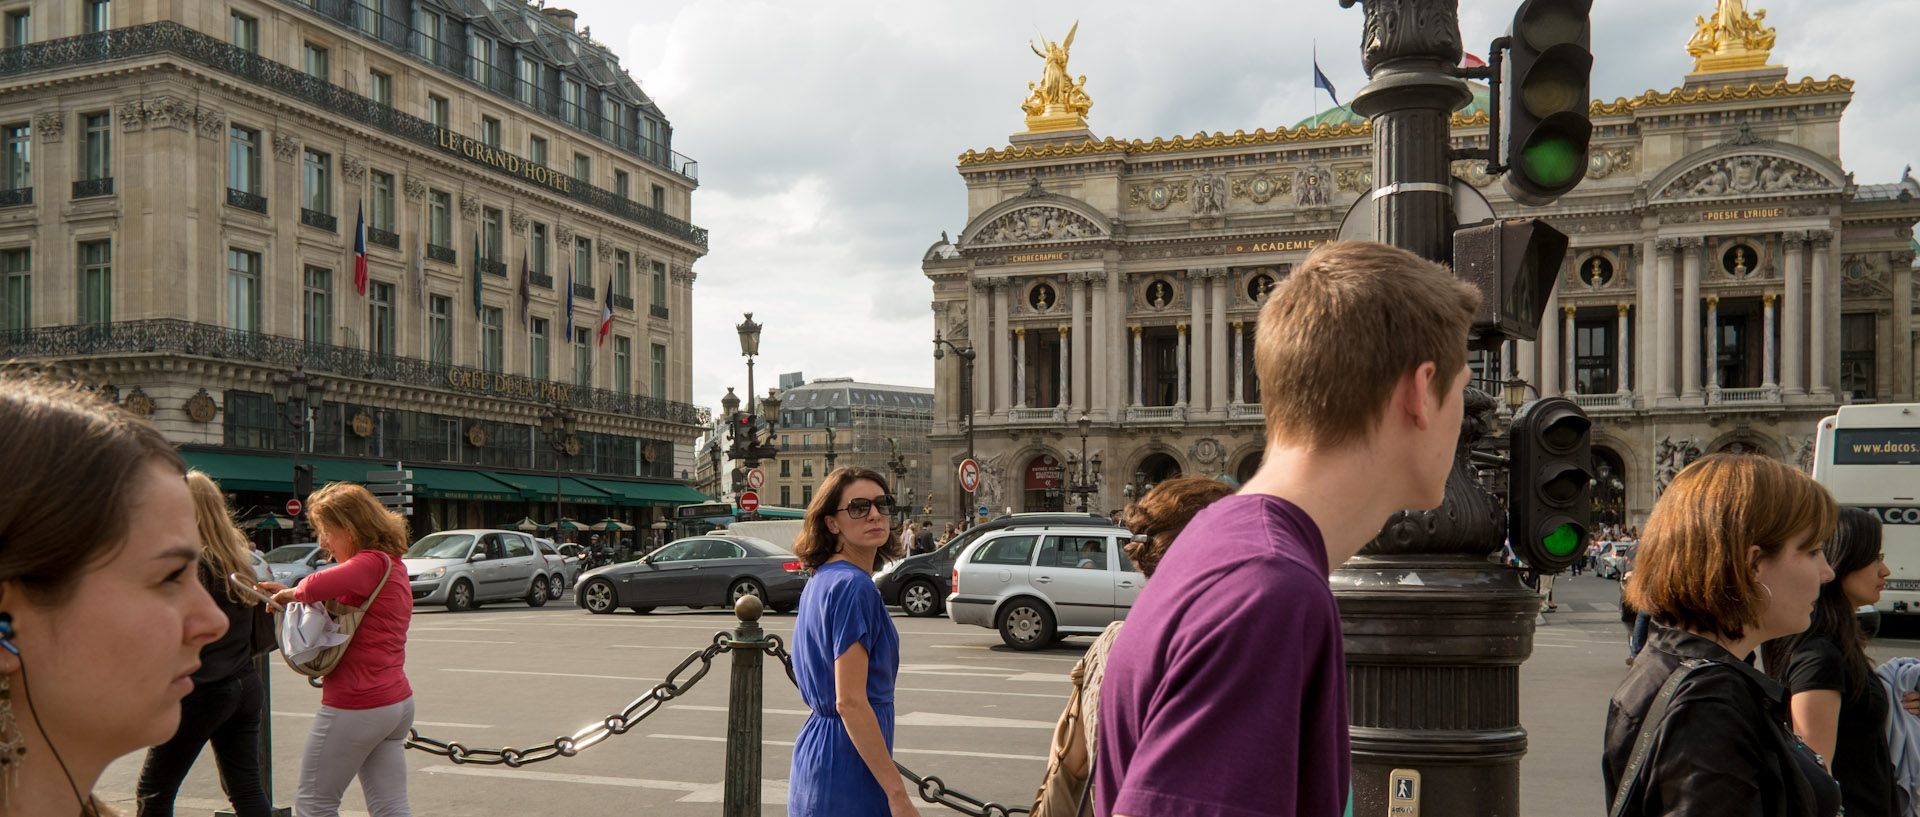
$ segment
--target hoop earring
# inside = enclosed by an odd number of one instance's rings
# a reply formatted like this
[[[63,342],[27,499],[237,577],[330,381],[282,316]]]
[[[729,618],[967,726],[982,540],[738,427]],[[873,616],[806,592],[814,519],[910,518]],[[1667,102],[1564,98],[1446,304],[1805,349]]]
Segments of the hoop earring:
[[[1755,582],[1767,593],[1767,601],[1770,603],[1773,599],[1774,595],[1769,586],[1762,582]]]
[[[0,673],[0,771],[4,776],[4,786],[0,788],[0,803],[10,803],[10,793],[18,787],[19,770],[26,751],[25,742],[13,713],[10,677]]]

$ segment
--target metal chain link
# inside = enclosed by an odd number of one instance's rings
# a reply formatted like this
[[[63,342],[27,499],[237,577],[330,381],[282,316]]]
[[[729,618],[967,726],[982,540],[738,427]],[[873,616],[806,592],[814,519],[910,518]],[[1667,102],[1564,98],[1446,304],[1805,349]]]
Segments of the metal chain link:
[[[469,748],[457,742],[447,742],[425,737],[410,728],[406,747],[446,758],[455,764],[504,765],[513,768],[558,757],[571,757],[613,735],[624,735],[667,702],[688,693],[710,671],[714,657],[729,650],[730,633],[719,632],[707,648],[692,653],[668,674],[665,679],[619,712],[587,726],[569,736],[560,736],[547,743],[527,749],[508,747],[500,749]],[[698,662],[699,667],[690,677],[679,681],[679,676]]]
[[[927,802],[942,805],[973,817],[1009,817],[1016,814],[1030,814],[1030,807],[1011,807],[995,802],[985,801],[951,789],[937,776],[920,776],[895,759],[894,764],[897,770],[914,783],[921,798]],[[790,680],[797,686],[791,656],[777,636],[769,636],[767,651],[779,659],[784,667]]]

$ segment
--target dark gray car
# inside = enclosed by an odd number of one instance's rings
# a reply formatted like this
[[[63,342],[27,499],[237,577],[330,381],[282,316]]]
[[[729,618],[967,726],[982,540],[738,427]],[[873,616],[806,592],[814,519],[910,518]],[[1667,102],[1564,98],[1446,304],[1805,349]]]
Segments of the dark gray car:
[[[638,560],[596,568],[580,575],[575,603],[596,614],[606,614],[625,606],[643,614],[664,606],[731,605],[742,596],[756,595],[775,612],[788,612],[796,607],[808,574],[798,557],[785,549],[761,539],[739,536],[711,535],[677,540]]]

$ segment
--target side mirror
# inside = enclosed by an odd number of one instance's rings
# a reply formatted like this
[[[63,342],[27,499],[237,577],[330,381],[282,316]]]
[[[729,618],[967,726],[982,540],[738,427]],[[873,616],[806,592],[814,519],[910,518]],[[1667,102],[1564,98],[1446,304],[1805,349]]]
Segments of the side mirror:
[[[468,563],[486,560],[487,556],[484,549],[474,549],[467,558]]]

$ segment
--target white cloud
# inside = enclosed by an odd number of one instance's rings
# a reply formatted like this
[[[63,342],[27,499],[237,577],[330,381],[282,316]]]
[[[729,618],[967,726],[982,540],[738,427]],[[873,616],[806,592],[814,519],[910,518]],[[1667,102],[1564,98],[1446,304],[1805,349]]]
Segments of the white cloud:
[[[985,0],[970,3],[831,0],[811,2],[548,0],[571,7],[611,45],[675,124],[675,148],[700,160],[703,185],[694,198],[693,222],[712,230],[712,253],[696,265],[694,402],[714,406],[727,385],[746,386],[733,326],[748,309],[766,326],[756,382],[771,385],[776,372],[803,370],[811,377],[844,375],[910,385],[931,385],[929,286],[918,270],[921,253],[944,230],[956,234],[965,223],[965,188],[954,168],[959,152],[1002,145],[1021,125],[1018,103],[1040,68],[1026,41],[1060,37],[1079,19],[1071,70],[1087,75],[1095,132],[1126,139],[1290,125],[1329,104],[1311,85],[1313,50],[1346,102],[1365,84],[1357,53],[1362,11],[1325,0],[1160,3],[1120,0],[1078,6]],[[1890,181],[1918,154],[1909,135],[1920,131],[1920,51],[1906,42],[1920,26],[1920,3],[1877,0],[1776,0],[1763,4],[1780,35],[1774,58],[1795,77],[1840,74],[1858,80],[1843,128],[1843,160],[1863,184]],[[1683,51],[1696,15],[1712,13],[1713,0],[1604,0],[1596,5],[1594,95],[1604,99],[1678,87],[1692,63]],[[1487,42],[1504,31],[1519,0],[1467,0],[1460,16],[1467,51],[1484,56]]]

